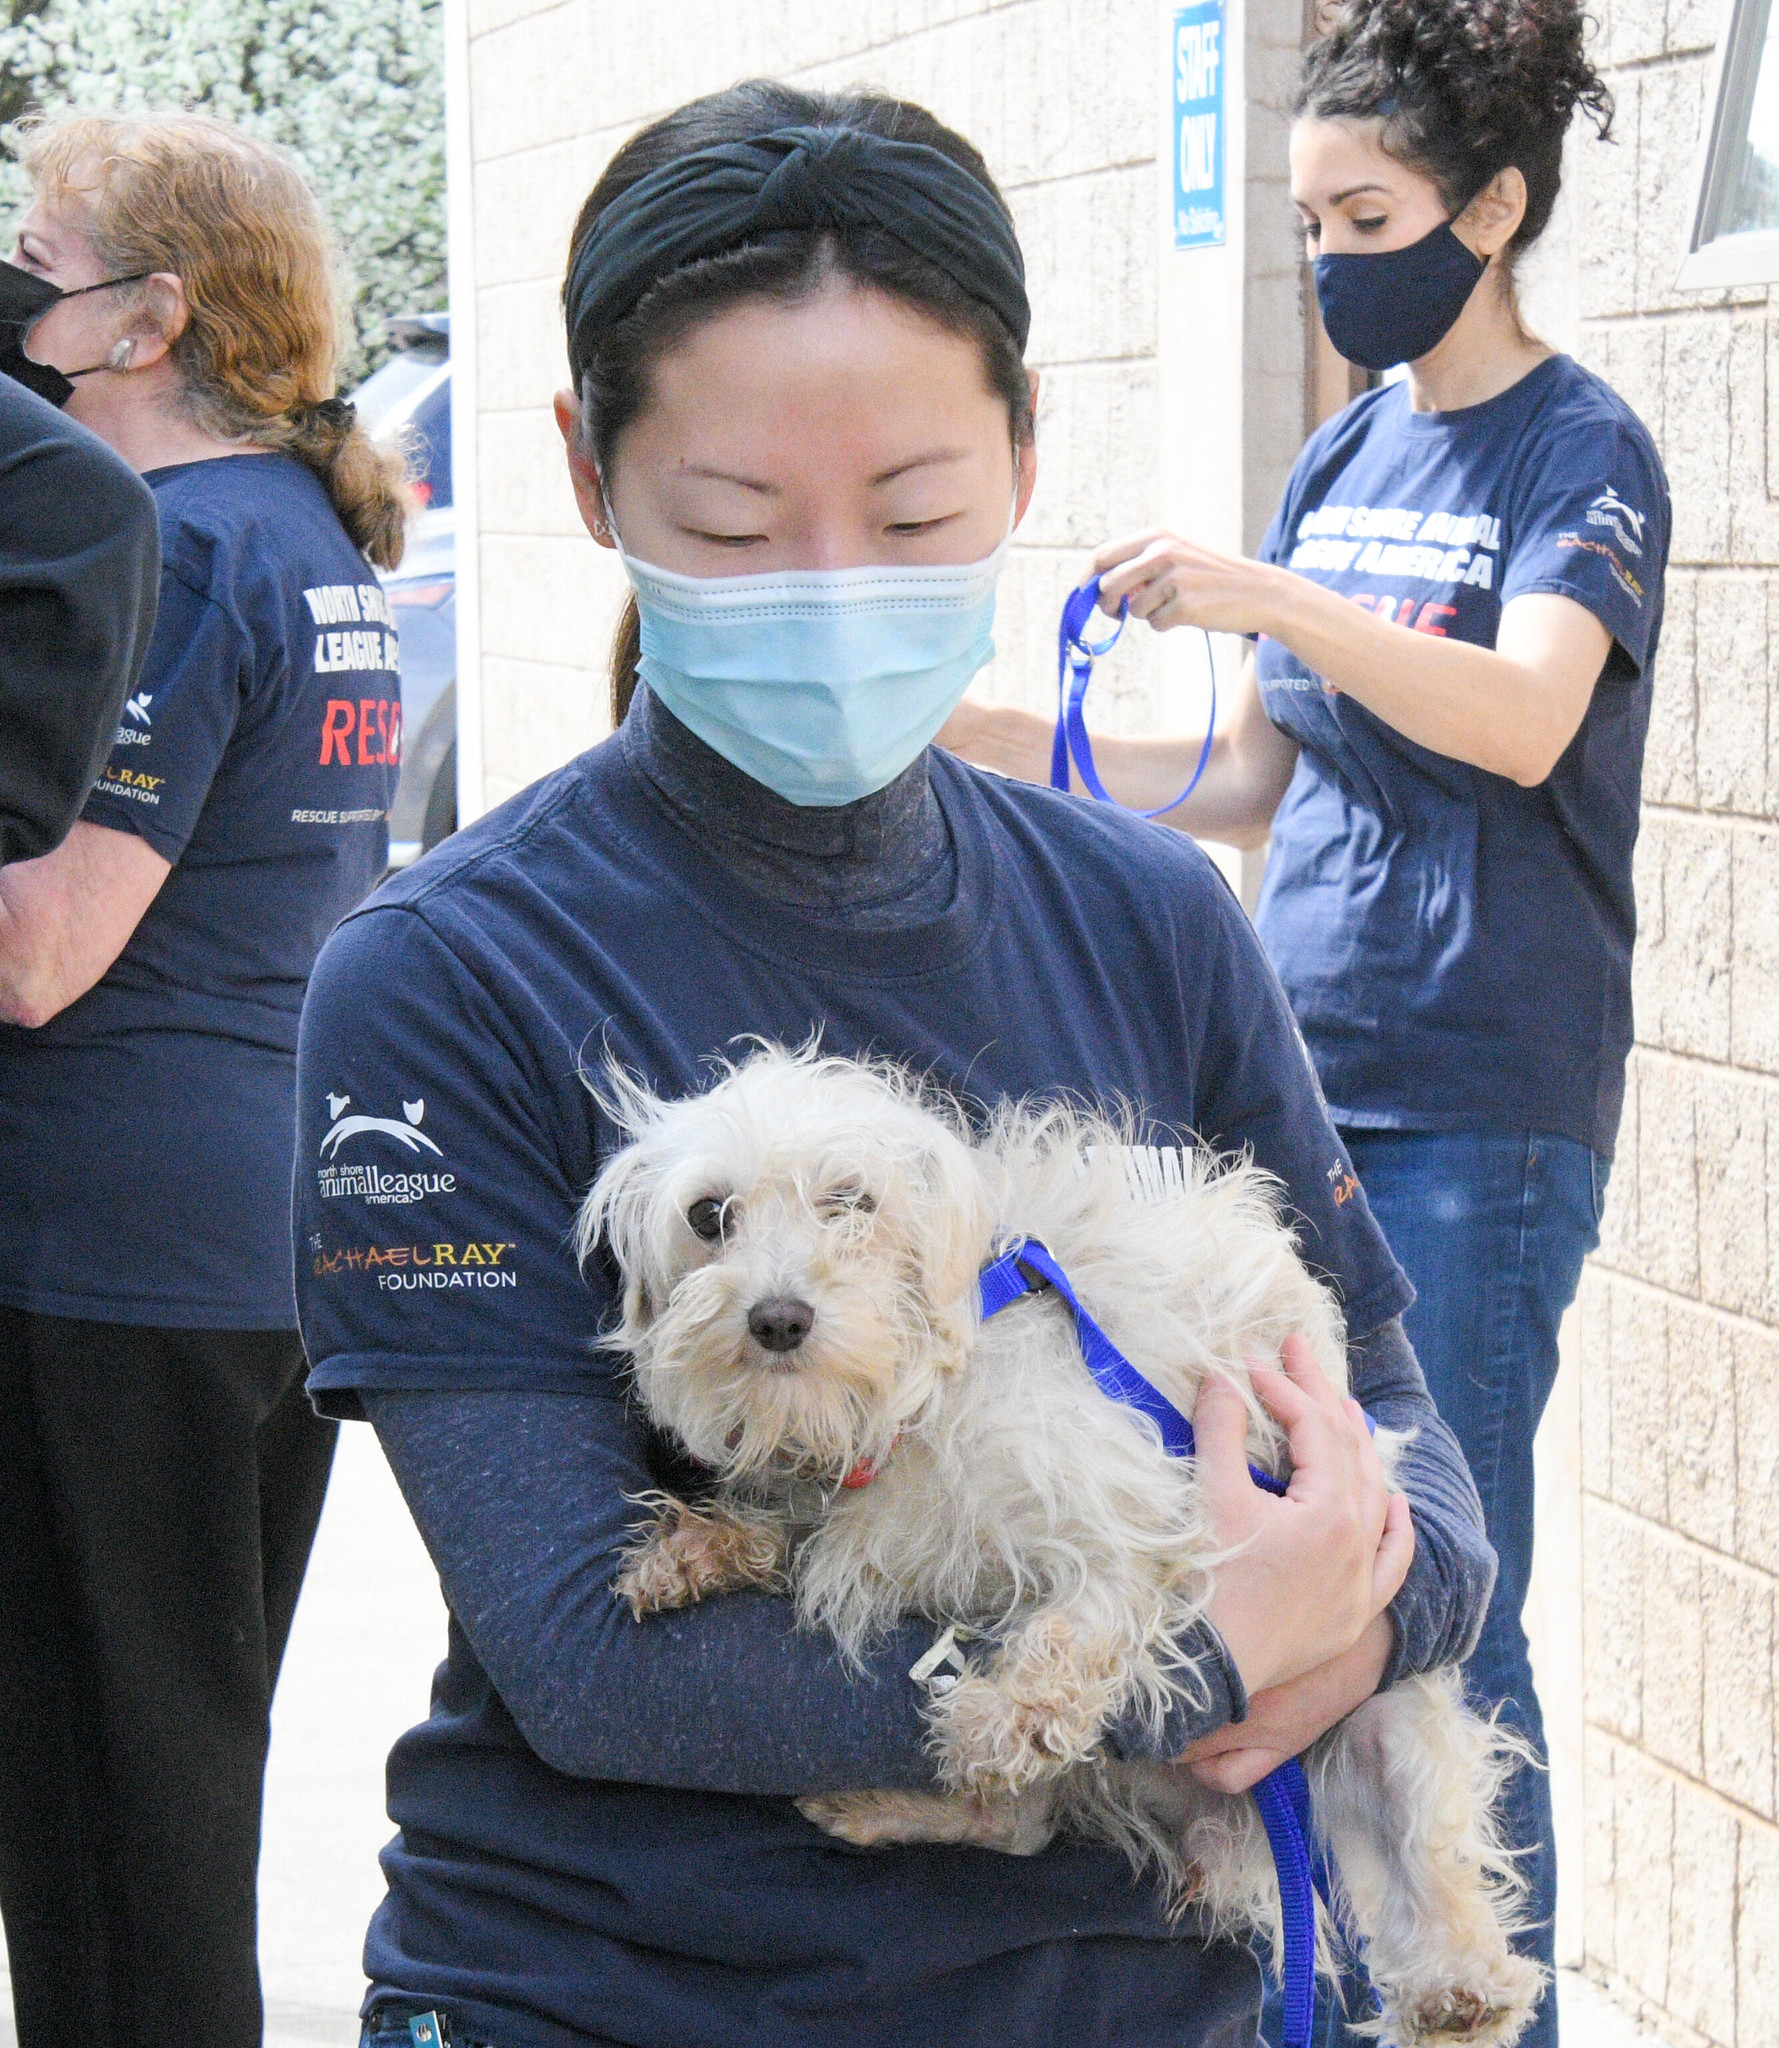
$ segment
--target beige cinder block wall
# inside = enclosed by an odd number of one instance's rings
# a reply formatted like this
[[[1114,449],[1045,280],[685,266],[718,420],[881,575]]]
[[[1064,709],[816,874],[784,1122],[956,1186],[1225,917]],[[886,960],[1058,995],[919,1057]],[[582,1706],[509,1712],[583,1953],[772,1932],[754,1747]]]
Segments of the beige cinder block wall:
[[[477,530],[459,538],[471,661],[461,689],[466,814],[497,802],[591,743],[605,729],[605,654],[623,590],[612,558],[586,539],[573,509],[548,401],[566,376],[556,298],[574,212],[612,151],[637,125],[688,98],[750,75],[773,74],[823,88],[865,83],[920,100],[977,142],[1006,190],[1026,247],[1035,315],[1030,358],[1042,373],[1039,487],[1002,587],[997,660],[978,688],[1043,706],[1053,699],[1055,617],[1085,551],[1115,533],[1155,522],[1163,505],[1157,309],[1164,265],[1196,260],[1167,246],[1162,235],[1166,9],[1149,0],[665,0],[454,0],[453,299],[467,412],[459,421],[459,447],[472,435]],[[1258,112],[1234,143],[1256,160],[1254,246],[1266,253],[1238,314],[1199,363],[1190,337],[1173,347],[1172,374],[1198,377],[1198,396],[1212,413],[1241,405],[1244,360],[1272,385],[1245,430],[1251,502],[1271,506],[1300,435],[1302,329],[1278,141],[1301,22],[1301,0],[1251,0],[1249,90]],[[1178,720],[1194,707],[1204,652],[1135,632],[1097,688],[1102,722],[1133,730]],[[1191,469],[1191,418],[1172,433],[1170,462]]]
[[[1779,1584],[1779,702],[1773,662],[1779,603],[1779,334],[1765,288],[1707,295],[1673,292],[1713,43],[1728,9],[1717,0],[1609,0],[1596,49],[1618,99],[1618,142],[1574,149],[1567,227],[1575,348],[1638,409],[1660,443],[1674,492],[1675,530],[1638,861],[1637,1047],[1601,1246],[1579,1300],[1583,1605],[1583,1938],[1587,1967],[1676,2041],[1765,2048],[1779,2027],[1779,1831],[1775,1824],[1775,1594]]]

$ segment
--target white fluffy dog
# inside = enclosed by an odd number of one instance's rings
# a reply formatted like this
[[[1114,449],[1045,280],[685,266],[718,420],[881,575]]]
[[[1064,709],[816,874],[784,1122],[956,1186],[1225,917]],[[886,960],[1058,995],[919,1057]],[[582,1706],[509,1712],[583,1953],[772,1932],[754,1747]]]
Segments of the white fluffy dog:
[[[1249,1390],[1246,1365],[1302,1332],[1326,1373],[1345,1387],[1344,1338],[1336,1307],[1299,1261],[1269,1177],[1249,1165],[1142,1152],[1125,1126],[1064,1107],[1006,1107],[982,1134],[895,1068],[765,1048],[699,1096],[668,1103],[614,1074],[609,1104],[633,1140],[601,1172],[579,1219],[581,1254],[605,1238],[626,1278],[618,1346],[649,1416],[712,1472],[711,1492],[690,1503],[657,1494],[617,1586],[639,1617],[742,1585],[788,1587],[805,1622],[827,1628],[850,1655],[910,1610],[988,1638],[974,1666],[930,1700],[932,1739],[944,1792],[868,1791],[800,1801],[812,1822],[857,1844],[944,1840],[1033,1854],[1063,1827],[1117,1843],[1222,1931],[1280,1938],[1277,1881],[1253,1801],[1207,1790],[1182,1769],[1108,1760],[1101,1733],[1113,1718],[1160,1724],[1171,1695],[1195,1680],[1184,1642],[1205,1611],[1216,1555],[1191,1461],[1167,1456],[1151,1424],[1099,1391],[1064,1303],[1046,1292],[980,1320],[977,1275],[1003,1239],[1028,1235],[1046,1244],[1091,1312],[1138,1370],[1188,1416],[1206,1374],[1225,1375],[1248,1400],[1252,1459],[1276,1474],[1287,1458],[1282,1434]],[[1506,1941],[1519,1890],[1490,1814],[1513,1757],[1505,1740],[1462,1706],[1455,1672],[1400,1682],[1320,1739],[1305,1756],[1316,1813],[1384,2010],[1372,2030],[1404,2047],[1511,2044],[1529,2018],[1543,1974]]]

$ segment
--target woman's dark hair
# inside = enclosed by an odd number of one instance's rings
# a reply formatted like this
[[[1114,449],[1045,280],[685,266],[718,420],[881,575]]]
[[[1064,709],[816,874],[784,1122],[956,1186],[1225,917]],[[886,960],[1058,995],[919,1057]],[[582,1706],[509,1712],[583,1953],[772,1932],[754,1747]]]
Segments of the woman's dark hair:
[[[1432,179],[1454,216],[1503,170],[1516,166],[1527,182],[1527,210],[1508,250],[1508,261],[1535,242],[1549,220],[1559,190],[1564,136],[1577,106],[1587,111],[1602,138],[1609,135],[1614,101],[1584,52],[1588,20],[1575,0],[1345,0],[1322,11],[1323,34],[1309,49],[1296,111],[1319,119],[1381,120],[1383,148],[1396,160]]]
[[[728,252],[688,264],[660,279],[628,315],[599,336],[579,382],[584,424],[594,458],[605,475],[617,438],[648,404],[650,370],[689,330],[749,297],[794,301],[812,295],[833,277],[876,288],[919,310],[944,329],[977,342],[989,388],[1007,404],[1014,441],[1023,446],[1034,433],[1029,388],[1020,348],[1006,322],[933,264],[877,228],[774,231]],[[828,94],[805,91],[771,80],[754,80],[688,103],[638,132],[618,151],[582,206],[571,241],[569,275],[586,237],[607,207],[640,178],[695,152],[793,127],[843,127],[927,146],[968,170],[1006,209],[987,165],[971,144],[918,105],[869,93]],[[638,617],[633,598],[626,606],[612,647],[611,682],[613,722],[622,722],[634,691],[640,647]]]

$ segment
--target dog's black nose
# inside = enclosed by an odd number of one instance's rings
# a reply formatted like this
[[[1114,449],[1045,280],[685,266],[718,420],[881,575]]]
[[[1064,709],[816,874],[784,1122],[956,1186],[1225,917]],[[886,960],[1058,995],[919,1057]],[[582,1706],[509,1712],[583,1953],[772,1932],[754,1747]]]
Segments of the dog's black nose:
[[[787,1353],[796,1349],[807,1337],[815,1319],[813,1307],[804,1301],[787,1297],[774,1297],[757,1302],[749,1312],[748,1325],[751,1336],[766,1350],[777,1353]]]

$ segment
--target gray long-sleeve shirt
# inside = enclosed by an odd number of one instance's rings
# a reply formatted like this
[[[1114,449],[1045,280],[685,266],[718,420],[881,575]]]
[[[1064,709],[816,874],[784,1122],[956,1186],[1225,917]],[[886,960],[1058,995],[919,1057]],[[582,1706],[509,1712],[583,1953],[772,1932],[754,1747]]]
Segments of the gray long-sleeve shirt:
[[[796,1630],[785,1599],[744,1593],[637,1625],[610,1591],[638,1512],[625,1497],[650,1483],[646,1435],[634,1410],[618,1400],[564,1394],[368,1393],[364,1402],[433,1556],[452,1611],[530,1746],[556,1769],[576,1775],[742,1794],[795,1794],[864,1786],[930,1786],[934,1767],[923,1747],[922,1692],[906,1674],[936,1633],[931,1623],[912,1617],[875,1648],[861,1675],[844,1668],[825,1638]],[[1475,1493],[1460,1453],[1435,1413],[1399,1321],[1391,1322],[1353,1355],[1354,1393],[1382,1425],[1416,1432],[1400,1476],[1414,1511],[1417,1552],[1391,1611],[1398,1639],[1387,1680],[1462,1658],[1480,1625],[1494,1573]],[[1126,1755],[1172,1755],[1246,1711],[1240,1679],[1208,1627],[1199,1646],[1209,1697],[1181,1692],[1158,1743],[1127,1730],[1112,1745]]]

